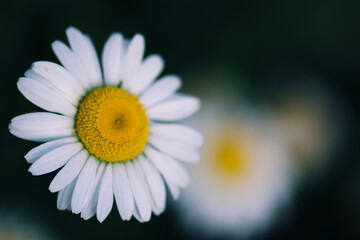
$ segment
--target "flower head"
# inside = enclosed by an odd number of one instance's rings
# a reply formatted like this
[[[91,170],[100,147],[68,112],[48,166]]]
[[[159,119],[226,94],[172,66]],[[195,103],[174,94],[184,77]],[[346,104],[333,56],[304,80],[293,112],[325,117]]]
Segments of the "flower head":
[[[194,233],[201,233],[214,237],[250,237],[264,231],[271,223],[278,211],[278,207],[285,203],[289,200],[291,188],[291,169],[285,152],[280,141],[270,125],[255,113],[256,118],[246,110],[233,109],[232,114],[225,113],[222,108],[215,108],[205,102],[204,107],[193,121],[199,125],[205,136],[204,145],[201,150],[202,160],[200,164],[191,169],[192,184],[182,194],[178,207],[179,213],[182,217],[184,226]],[[212,118],[204,124],[204,120],[209,118],[211,113]]]
[[[102,72],[95,49],[90,38],[71,26],[66,32],[70,44],[70,48],[60,41],[56,41],[51,45],[62,66],[51,62],[35,62],[32,66],[18,82],[18,89],[30,101],[48,112],[29,113],[13,118],[9,126],[11,134],[27,140],[46,142],[31,150],[24,158],[32,164],[29,170],[33,175],[42,175],[61,168],[49,186],[50,192],[58,192],[58,209],[63,210],[68,209],[86,219],[96,214],[99,221],[103,221],[111,211],[114,197],[122,219],[128,220],[134,215],[140,222],[149,221],[152,212],[159,214],[165,209],[165,182],[176,198],[180,189],[189,183],[189,175],[179,161],[195,162],[200,159],[195,147],[202,145],[202,135],[190,127],[180,124],[168,123],[186,118],[198,111],[200,104],[197,98],[176,93],[182,82],[176,75],[167,75],[155,81],[162,70],[164,63],[159,55],[151,55],[143,60],[144,48],[144,37],[137,33],[132,40],[124,39],[120,33],[113,33],[106,43],[102,55]]]

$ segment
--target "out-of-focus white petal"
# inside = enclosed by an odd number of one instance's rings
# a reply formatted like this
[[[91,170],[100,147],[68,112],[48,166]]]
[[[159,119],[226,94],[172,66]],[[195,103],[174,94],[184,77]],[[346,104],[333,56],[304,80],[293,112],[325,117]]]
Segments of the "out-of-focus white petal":
[[[154,204],[153,202],[152,210],[154,214],[154,215],[158,216],[162,213],[163,213],[165,209],[165,205],[163,206],[158,206],[154,205]]]
[[[182,161],[189,162],[198,162],[200,158],[199,153],[191,146],[182,142],[172,140],[161,137],[155,136],[149,136],[148,141],[155,147],[161,151],[169,155],[170,156]]]
[[[141,217],[139,211],[139,210],[135,204],[133,215],[137,221],[140,221],[138,222],[143,223],[144,221]]]
[[[168,181],[167,184],[169,188],[171,194],[174,200],[177,200],[179,198],[180,194],[180,190],[179,186],[174,183]]]
[[[102,59],[104,74],[104,79],[107,86],[116,86],[120,84],[121,78],[121,72],[123,69],[122,57],[124,52],[123,45],[123,38],[122,34],[118,33],[113,33],[110,37],[105,44],[104,49],[102,55]]]
[[[148,158],[157,168],[164,177],[166,181],[175,183],[181,187],[186,187],[190,182],[190,177],[188,172],[187,171],[181,164],[170,157],[156,150],[149,146],[148,145],[145,149],[145,153]]]
[[[146,58],[139,68],[139,69],[129,84],[129,91],[137,95],[143,91],[146,88],[156,79],[163,69],[164,66],[164,62],[162,58],[158,55],[151,55]]]
[[[150,107],[152,105],[162,101],[174,94],[180,87],[181,85],[181,81],[179,77],[175,75],[168,75],[161,78],[157,81],[151,86],[147,89],[144,92],[139,98],[140,101],[144,106],[146,108]]]
[[[146,111],[149,116],[150,120],[169,121],[174,121],[183,119],[188,117],[192,115],[197,112],[200,106],[200,102],[198,98],[190,96],[178,96],[180,97],[173,98],[169,100],[162,102],[151,107]]]
[[[124,62],[123,83],[123,89],[124,87],[127,91],[131,85],[131,81],[138,70],[141,64],[145,48],[145,42],[144,37],[140,34],[136,34],[130,42],[124,57]]]
[[[183,142],[191,145],[196,147],[200,147],[202,145],[203,141],[203,137],[201,133],[194,129],[190,127],[184,125],[178,124],[152,124],[150,127],[150,133],[156,136],[158,136]]]

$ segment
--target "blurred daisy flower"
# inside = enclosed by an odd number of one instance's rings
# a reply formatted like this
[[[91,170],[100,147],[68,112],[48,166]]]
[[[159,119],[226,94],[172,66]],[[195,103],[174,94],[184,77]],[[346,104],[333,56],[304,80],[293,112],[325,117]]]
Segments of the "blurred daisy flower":
[[[230,115],[224,114],[224,109],[229,104],[223,104],[223,108],[218,100],[214,104],[205,101],[203,110],[192,121],[199,126],[204,133],[204,145],[201,150],[202,160],[198,165],[191,169],[192,184],[185,190],[180,199],[179,212],[183,217],[185,227],[194,233],[199,231],[209,236],[246,237],[261,233],[271,224],[281,205],[287,203],[290,197],[291,177],[287,156],[276,134],[272,131],[272,127],[261,120],[261,116],[255,116],[247,110],[240,111],[233,109]],[[233,114],[236,110],[240,114]]]
[[[95,214],[101,223],[111,211],[114,197],[122,220],[128,220],[133,216],[140,222],[150,221],[151,213],[159,214],[164,211],[166,194],[165,182],[174,194],[181,188],[186,187],[190,180],[189,174],[180,162],[196,162],[200,159],[196,148],[202,144],[202,136],[195,130],[185,125],[170,123],[189,117],[199,109],[200,104],[197,98],[176,93],[181,84],[180,77],[173,75],[167,75],[155,81],[165,65],[160,55],[150,55],[142,61],[145,47],[143,35],[137,34],[130,40],[126,39],[119,33],[112,34],[105,44],[102,54],[102,71],[93,45],[89,37],[72,26],[66,30],[70,48],[60,41],[55,41],[51,46],[63,66],[50,62],[35,62],[17,84],[20,91],[28,100],[48,112],[29,113],[13,118],[9,127],[12,134],[23,139],[44,142],[25,155],[26,161],[32,164],[29,170],[33,175],[42,175],[61,168],[49,186],[50,192],[58,192],[57,206],[61,210],[68,209],[87,220]]]

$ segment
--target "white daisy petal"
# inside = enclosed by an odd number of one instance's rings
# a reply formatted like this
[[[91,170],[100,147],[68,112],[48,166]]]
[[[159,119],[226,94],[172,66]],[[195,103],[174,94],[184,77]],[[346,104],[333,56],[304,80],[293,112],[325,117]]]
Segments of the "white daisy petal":
[[[39,112],[37,113],[30,113],[21,115],[16,117],[11,120],[9,127],[10,132],[17,137],[29,140],[38,141],[47,141],[54,140],[59,138],[68,137],[73,135],[73,119],[68,117],[51,113],[45,113]]]
[[[19,90],[29,101],[42,108],[46,110],[63,114],[72,116],[75,115],[77,110],[61,93],[45,82],[40,82],[32,79],[26,78],[20,78],[17,84]]]
[[[180,186],[181,187],[186,187],[190,182],[190,177],[188,172],[187,171],[181,164],[170,157],[156,150],[149,146],[147,146],[144,151],[149,160],[153,163],[164,177],[167,182],[172,182]]]
[[[198,98],[189,96],[180,96],[182,97],[177,97],[160,103],[156,105],[151,107],[147,110],[147,114],[148,114],[151,120],[168,121],[174,121],[183,119],[188,117],[192,115],[197,112],[200,106],[200,102]]]
[[[145,192],[149,201],[151,208],[155,215],[159,215],[165,208],[165,204],[164,204],[161,206],[157,206],[154,200],[154,199],[151,188],[156,183],[149,184],[145,175],[145,173],[140,163],[139,157],[141,156],[141,158],[146,158],[142,155],[140,155],[136,160],[132,162],[137,169],[140,175],[142,180],[140,181],[144,182],[145,190]],[[150,163],[150,165],[157,173],[163,185],[164,185],[164,183],[160,175],[154,166]],[[165,193],[165,186],[164,188],[164,193]],[[165,194],[164,194],[164,198],[165,198]]]
[[[99,196],[98,186],[97,188],[96,186],[94,194],[88,205],[80,214],[81,218],[85,220],[88,220],[93,217],[96,213],[96,207],[97,199]]]
[[[160,206],[156,206],[153,200],[152,202],[152,210],[155,215],[158,216],[163,212],[164,212],[165,208],[165,205]]]
[[[194,129],[190,127],[184,125],[178,124],[152,124],[150,127],[150,131],[153,135],[162,137],[179,141],[189,144],[196,147],[200,147],[202,145],[203,141],[203,137],[201,133]]]
[[[28,69],[24,74],[25,77],[28,78],[39,81],[40,82],[46,82],[54,88],[57,89],[52,85],[44,78],[35,72],[31,69]]]
[[[118,86],[121,80],[122,61],[123,49],[123,38],[122,34],[118,33],[113,33],[107,41],[104,47],[104,49],[102,55],[102,59],[104,74],[104,78],[106,85],[113,86]]]
[[[48,130],[56,128],[68,128],[73,126],[73,119],[70,117],[68,117],[56,114],[44,112],[38,112],[34,113],[29,113],[21,115],[18,116],[12,119],[11,124],[14,127],[18,129],[25,130]]]
[[[81,150],[81,151],[71,158],[67,164],[60,170],[52,181],[48,189],[52,192],[56,192],[64,188],[70,183],[78,176],[86,161],[89,155],[88,154],[87,150]]]
[[[24,76],[27,78],[35,80],[47,86],[54,91],[55,91],[62,95],[63,97],[64,98],[71,103],[72,103],[73,106],[77,106],[77,103],[75,98],[70,96],[69,95],[67,92],[65,92],[58,87],[57,87],[52,83],[48,80],[37,73],[32,69],[28,69],[25,73]]]
[[[76,182],[77,182],[77,178],[76,178],[66,187],[63,189],[59,191],[57,198],[57,208],[60,210],[65,210],[70,208],[71,202],[72,197]]]
[[[92,82],[92,86],[97,86],[102,84],[102,78],[101,73],[100,66],[96,52],[92,43],[89,37],[83,34],[77,29],[73,27],[69,27],[66,32],[71,48],[74,53],[82,63],[88,73],[89,81]]]
[[[123,220],[129,220],[131,217],[133,213],[134,209],[134,200],[133,195],[127,174],[125,166],[123,163],[114,163],[113,166],[113,189],[116,202],[120,215]]]
[[[142,220],[146,222],[150,220],[151,214],[151,197],[146,183],[141,174],[131,161],[127,161],[126,164],[127,171],[134,198],[136,205]]]
[[[153,200],[155,204],[155,207],[159,209],[159,211],[162,210],[161,212],[164,210],[166,202],[166,193],[165,186],[164,182],[156,168],[155,168],[151,162],[142,155],[138,156],[138,161],[144,173],[147,183],[152,195]]]
[[[87,204],[92,196],[91,194],[95,188],[96,172],[97,169],[99,165],[99,161],[92,156],[90,156],[87,161],[79,175],[78,180],[75,187],[71,202],[72,212],[78,214]]]
[[[180,194],[180,188],[178,187],[179,186],[171,182],[167,182],[167,184],[169,188],[171,194],[174,200],[177,200],[179,198]]]
[[[28,152],[25,156],[26,161],[29,163],[33,163],[39,158],[45,154],[57,148],[66,144],[73,143],[74,143],[78,141],[75,137],[69,137],[67,138],[63,138],[44,143],[34,148]]]
[[[79,59],[64,43],[59,41],[56,41],[52,43],[52,48],[55,54],[63,66],[71,73],[72,73],[75,78],[85,89],[89,89],[91,87],[91,83],[88,79],[88,75],[85,68]]]
[[[139,212],[139,208],[138,210],[137,206],[135,206],[133,214],[136,220],[137,220],[141,223],[145,222],[144,221],[141,217]]]
[[[35,130],[37,131],[24,130],[26,131],[22,130],[12,127],[10,124],[9,129],[9,130],[13,135],[26,140],[30,140],[40,142],[50,141],[61,138],[66,137],[72,136],[73,134],[73,130],[71,129],[53,129],[41,131]]]
[[[136,73],[141,64],[141,60],[142,60],[145,48],[145,42],[144,37],[140,34],[136,34],[130,42],[125,55],[124,58],[124,63],[123,84],[123,88],[128,89],[131,83],[131,81]]]
[[[113,183],[112,185],[113,177],[113,173],[112,164],[107,164],[106,168],[100,187],[99,197],[97,205],[97,218],[100,222],[104,221],[106,217],[107,217],[111,210],[113,205],[114,196],[113,195]]]
[[[93,217],[96,213],[96,206],[99,195],[99,186],[96,186],[95,189],[94,194],[89,203],[87,207],[83,210],[82,210],[80,215],[82,219],[87,220]]]
[[[164,100],[174,94],[174,92],[178,90],[179,89],[181,85],[181,81],[179,77],[174,75],[168,75],[161,78],[157,81],[151,86],[147,89],[145,91],[139,98],[140,102],[144,105],[145,108],[151,107],[150,106]]]
[[[84,88],[80,85],[70,72],[69,73],[66,69],[59,65],[51,62],[44,61],[34,62],[31,68],[33,71],[42,77],[52,85],[62,92],[64,96],[65,96],[75,105],[76,105],[84,92]]]
[[[133,161],[134,166],[136,167],[142,178],[146,191],[147,197],[149,200],[151,206],[151,210],[153,211],[155,215],[159,215],[160,214],[164,211],[165,207],[165,202],[166,194],[164,182],[158,171],[156,169],[143,155],[139,155],[139,156],[135,161]],[[147,180],[148,177],[145,176],[145,173],[140,163],[139,157],[142,158],[145,158],[146,161],[149,162],[151,169],[152,169],[156,172],[158,177],[161,182],[157,185],[155,185],[159,182],[156,181],[152,182]],[[164,197],[163,201],[160,199],[162,198],[159,190],[154,188],[160,187],[160,190],[162,185],[164,188],[164,193],[163,197]],[[155,202],[153,195],[156,197],[154,198],[158,197],[161,203],[157,205]],[[153,178],[148,178],[151,179]]]
[[[162,58],[158,55],[152,55],[147,57],[141,65],[134,79],[133,78],[130,84],[129,91],[137,95],[143,91],[146,88],[156,79],[163,69],[164,65],[164,62]]]
[[[86,206],[81,212],[81,217],[85,220],[87,220],[94,216],[97,210],[97,206],[99,197],[101,182],[101,180],[104,174],[105,166],[106,168],[106,163],[102,162],[100,162],[99,166],[96,173],[95,187],[92,193],[89,194],[90,197],[87,204],[84,205]]]
[[[83,147],[81,143],[71,143],[59,147],[45,154],[32,164],[28,171],[35,175],[41,175],[54,171],[59,168],[66,164],[72,157],[80,151]]]
[[[169,155],[170,156],[182,161],[189,162],[198,162],[200,158],[199,153],[191,146],[182,142],[172,140],[157,136],[149,136],[148,141],[155,147],[161,151]]]

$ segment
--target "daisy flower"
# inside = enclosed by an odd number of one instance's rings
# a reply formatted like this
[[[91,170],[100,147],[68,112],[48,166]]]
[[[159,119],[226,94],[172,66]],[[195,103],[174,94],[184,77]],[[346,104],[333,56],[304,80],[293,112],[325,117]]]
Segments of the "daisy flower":
[[[39,107],[50,112],[39,112],[24,114],[13,118],[9,126],[10,132],[20,138],[44,143],[33,149],[25,155],[25,159],[32,164],[29,170],[33,175],[42,175],[60,169],[48,188],[52,192],[58,192],[57,207],[61,210],[67,209],[87,220],[95,215],[101,223],[109,214],[113,206],[114,198],[122,220],[128,220],[133,216],[140,222],[150,221],[152,211],[157,215],[164,211],[166,194],[165,182],[174,197],[178,197],[179,189],[188,186],[190,179],[189,174],[180,162],[196,162],[200,159],[196,148],[202,144],[202,135],[190,127],[180,124],[170,123],[189,117],[199,109],[200,104],[197,98],[176,93],[182,83],[177,75],[168,75],[156,80],[165,64],[159,55],[151,55],[143,60],[144,48],[144,37],[138,33],[130,40],[126,39],[119,33],[112,34],[105,44],[102,54],[102,70],[94,47],[89,37],[72,26],[66,32],[70,47],[59,41],[53,43],[52,48],[62,65],[45,61],[35,62],[18,81],[18,89],[27,99]]]
[[[192,184],[182,194],[178,208],[178,212],[182,218],[184,227],[194,233],[201,233],[214,237],[248,237],[260,233],[270,226],[281,205],[288,202],[290,194],[290,170],[285,152],[276,136],[268,125],[257,118],[249,117],[249,112],[242,111],[240,117],[234,114],[226,115],[217,108],[210,111],[203,111],[192,121],[200,123],[199,126],[204,133],[204,145],[201,150],[202,162],[189,171],[192,178]],[[211,120],[204,120],[212,116]]]

